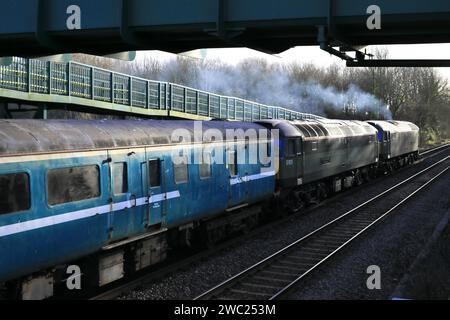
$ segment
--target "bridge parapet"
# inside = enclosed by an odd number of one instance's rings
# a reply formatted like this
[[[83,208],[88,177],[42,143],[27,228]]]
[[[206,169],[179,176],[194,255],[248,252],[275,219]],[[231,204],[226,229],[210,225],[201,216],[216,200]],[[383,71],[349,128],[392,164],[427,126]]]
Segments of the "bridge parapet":
[[[0,66],[0,97],[29,101],[72,104],[80,106],[105,109],[127,113],[131,115],[158,116],[208,120],[217,119],[243,121],[255,121],[265,119],[284,119],[291,120],[321,118],[318,116],[300,112],[281,107],[270,106],[238,98],[219,95],[171,83],[150,80],[136,77],[75,62],[62,63],[14,57],[10,66]]]

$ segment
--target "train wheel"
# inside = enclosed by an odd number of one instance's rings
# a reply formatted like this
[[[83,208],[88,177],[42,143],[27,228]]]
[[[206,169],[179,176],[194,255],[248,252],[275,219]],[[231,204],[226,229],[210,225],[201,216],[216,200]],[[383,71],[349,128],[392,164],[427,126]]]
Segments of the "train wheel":
[[[361,173],[362,177],[365,182],[369,182],[371,179],[369,171],[371,169],[363,168],[361,171]]]
[[[385,174],[391,174],[394,170],[394,168],[392,162],[390,162],[392,161],[388,162],[386,166],[386,170]]]
[[[371,167],[369,170],[368,174],[369,178],[369,181],[377,178],[378,174],[380,174],[384,173],[383,169],[380,167]]]
[[[317,187],[317,200],[320,202],[324,200],[328,197],[328,189],[325,183],[319,183]]]
[[[184,247],[191,248],[192,246],[193,234],[192,229],[188,228],[187,229],[181,230],[179,233],[179,246]]]
[[[290,214],[291,213],[296,213],[298,212],[305,207],[305,204],[299,192],[294,191],[289,194],[286,200],[286,207]]]
[[[360,186],[364,181],[360,170],[357,170],[355,174],[355,184],[356,186]]]

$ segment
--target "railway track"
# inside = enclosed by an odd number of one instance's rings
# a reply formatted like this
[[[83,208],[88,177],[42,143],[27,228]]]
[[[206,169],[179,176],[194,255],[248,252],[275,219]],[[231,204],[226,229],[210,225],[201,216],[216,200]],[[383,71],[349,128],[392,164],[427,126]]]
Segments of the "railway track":
[[[421,152],[420,153],[422,159],[425,155],[435,155],[436,153],[440,153],[444,151],[449,147],[450,147],[450,143],[448,143],[439,146],[424,150],[425,151]]]
[[[272,300],[281,298],[300,282],[369,230],[380,221],[429,185],[450,169],[450,156],[447,156],[372,198],[338,217],[261,261],[197,297],[196,300],[205,299],[241,300],[245,299]]]
[[[117,298],[122,294],[128,292],[169,275],[179,270],[186,268],[194,263],[202,260],[225,249],[238,244],[253,236],[271,228],[276,227],[276,225],[281,224],[291,217],[286,217],[271,223],[264,225],[249,233],[243,236],[228,240],[212,248],[200,251],[191,255],[165,264],[154,270],[150,270],[132,279],[119,284],[114,285],[110,288],[98,293],[89,296],[89,300],[108,300]],[[446,150],[450,145],[449,143],[441,146],[429,149],[421,153],[421,158],[422,160],[436,156]],[[316,209],[321,206],[326,205],[328,201],[344,196],[352,190],[350,189],[344,192],[307,209],[303,214]]]

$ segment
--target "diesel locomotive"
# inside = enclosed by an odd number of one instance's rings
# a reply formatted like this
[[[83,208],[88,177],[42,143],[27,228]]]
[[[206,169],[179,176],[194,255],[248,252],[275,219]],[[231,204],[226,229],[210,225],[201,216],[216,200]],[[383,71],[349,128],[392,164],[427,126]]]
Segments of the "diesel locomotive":
[[[0,283],[6,292],[22,299],[38,299],[51,297],[67,280],[69,267],[75,265],[83,286],[103,286],[164,260],[170,247],[189,245],[198,238],[207,243],[214,243],[232,233],[254,227],[263,219],[275,214],[275,210],[266,209],[282,206],[282,210],[295,212],[314,201],[319,201],[331,194],[368,180],[381,171],[385,172],[410,163],[418,158],[419,128],[411,123],[396,121],[348,121],[319,119],[303,121],[288,121],[268,120],[255,123],[211,121],[201,122],[200,139],[196,139],[198,122],[169,120],[125,121],[0,120]],[[272,160],[262,159],[265,153]]]

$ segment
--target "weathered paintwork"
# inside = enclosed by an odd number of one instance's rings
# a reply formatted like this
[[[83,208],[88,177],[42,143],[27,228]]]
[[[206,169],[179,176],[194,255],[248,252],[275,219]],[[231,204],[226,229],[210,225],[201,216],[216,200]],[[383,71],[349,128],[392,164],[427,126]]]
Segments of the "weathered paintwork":
[[[369,121],[368,123],[374,126],[378,131],[377,139],[378,139],[380,146],[380,159],[387,160],[411,153],[418,152],[419,146],[419,129],[414,123],[403,121]]]
[[[38,270],[73,260],[98,251],[106,245],[156,229],[165,230],[216,216],[233,207],[257,202],[271,198],[277,186],[287,189],[314,182],[367,166],[376,165],[379,160],[377,133],[381,139],[388,128],[394,137],[389,146],[391,155],[418,152],[418,128],[410,123],[345,121],[320,119],[304,121],[291,121],[269,120],[258,123],[238,122],[146,121],[74,121],[0,120],[0,175],[12,173],[28,173],[31,185],[31,210],[0,215],[0,281],[22,276]],[[100,170],[101,194],[98,198],[52,206],[47,201],[47,171],[51,169],[96,164]],[[205,135],[211,128],[227,137],[227,143],[236,139],[226,136],[226,129],[253,129],[259,134],[260,129],[277,129],[279,136],[274,145],[279,147],[279,157],[273,171],[266,172],[267,168],[259,162],[250,165],[250,156],[259,150],[251,147],[259,137],[238,138],[236,147],[207,139],[200,144],[172,143],[171,135],[177,128],[193,135],[195,126],[201,124],[199,132]],[[193,164],[208,144],[221,151],[222,164],[213,163],[210,178],[200,179],[199,164]],[[128,163],[128,192],[117,195],[111,194],[113,179],[110,168],[115,163]],[[175,182],[173,156],[182,149],[192,161],[188,166],[188,182],[179,184]],[[237,176],[233,176],[226,162],[227,152],[236,151],[239,146],[245,147],[245,160],[237,165]],[[150,175],[148,161],[156,158],[161,160],[161,184],[153,188],[149,186]],[[376,126],[384,129],[378,132]]]
[[[247,162],[238,165],[238,177],[231,177],[227,165],[213,164],[210,178],[200,179],[198,164],[188,164],[189,179],[187,183],[176,184],[174,178],[173,153],[183,148],[192,162],[195,155],[199,157],[205,144],[170,144],[170,134],[175,129],[182,129],[193,132],[194,122],[183,121],[62,121],[16,120],[12,121],[0,121],[0,174],[24,172],[29,173],[31,186],[31,210],[0,215],[0,281],[18,277],[99,251],[104,246],[117,241],[159,229],[168,229],[217,215],[231,206],[247,203],[251,204],[271,197],[275,186],[274,174],[260,176],[256,179],[248,179],[261,173],[261,165],[248,163],[250,148],[245,149]],[[101,185],[101,196],[97,198],[52,206],[47,202],[47,172],[51,169],[96,164],[100,169]],[[128,193],[119,195],[112,195],[111,165],[124,162],[128,164]],[[227,129],[264,129],[260,125],[249,123],[227,122],[203,122],[203,132],[213,128],[223,132]],[[154,188],[149,187],[148,161],[157,158],[161,160],[161,185]],[[225,148],[235,148],[222,143],[216,143],[217,150],[222,149],[225,159]],[[245,140],[238,140],[240,144],[246,144]],[[250,138],[248,144],[256,142]]]
[[[357,121],[350,121],[319,119],[315,120],[283,122],[279,121],[266,121],[260,122],[280,130],[280,161],[280,184],[284,187],[292,187],[316,181],[358,168],[377,163],[378,159],[378,146],[376,138],[377,132],[375,128],[363,122]],[[295,144],[295,148],[288,148],[289,143]]]

